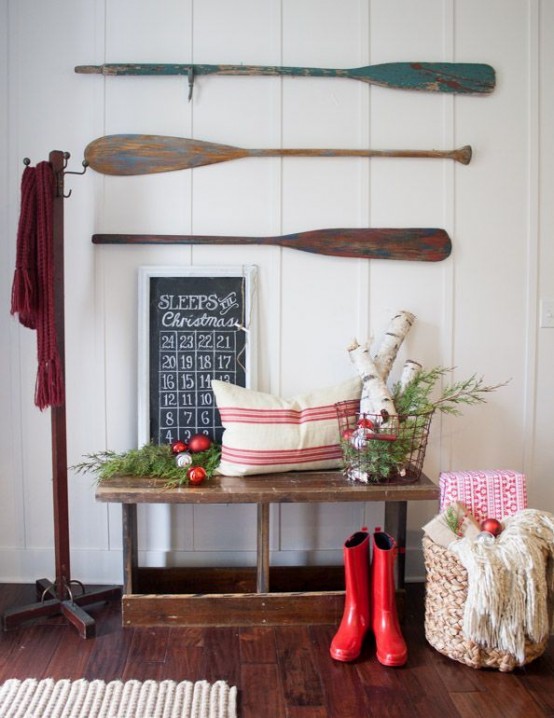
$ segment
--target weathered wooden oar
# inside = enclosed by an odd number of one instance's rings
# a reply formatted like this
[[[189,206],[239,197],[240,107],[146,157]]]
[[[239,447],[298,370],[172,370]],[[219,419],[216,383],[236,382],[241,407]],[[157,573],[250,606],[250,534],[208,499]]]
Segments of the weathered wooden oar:
[[[451,252],[451,240],[445,229],[431,228],[349,228],[347,229],[319,229],[281,236],[258,237],[244,236],[168,235],[136,234],[94,234],[91,241],[96,244],[213,244],[222,245],[255,244],[275,245],[310,252],[332,256],[374,259],[389,259],[436,262],[447,258]]]
[[[237,65],[147,64],[121,64],[87,65],[75,67],[75,72],[85,74],[157,76],[178,75],[188,75],[191,90],[195,75],[256,75],[347,78],[395,89],[413,90],[433,92],[467,94],[490,94],[495,86],[495,71],[489,64],[472,63],[394,62],[347,69],[331,69],[325,68]]]
[[[118,134],[101,137],[91,142],[85,149],[85,160],[92,169],[107,175],[132,175],[147,174],[187,169],[248,157],[302,156],[307,157],[349,157],[448,158],[467,165],[470,161],[472,152],[469,145],[453,151],[424,150],[359,150],[337,149],[247,149],[197,140],[177,137],[153,135]]]

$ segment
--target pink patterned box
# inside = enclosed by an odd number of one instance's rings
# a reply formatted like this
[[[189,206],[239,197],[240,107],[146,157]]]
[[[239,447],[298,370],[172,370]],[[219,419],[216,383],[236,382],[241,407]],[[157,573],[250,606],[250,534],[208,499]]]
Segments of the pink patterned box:
[[[467,471],[441,472],[439,481],[440,493],[440,511],[444,510],[451,504],[456,501],[464,505],[479,522],[487,518],[501,519],[527,507],[526,479],[524,474],[509,470],[485,470],[483,471]]]

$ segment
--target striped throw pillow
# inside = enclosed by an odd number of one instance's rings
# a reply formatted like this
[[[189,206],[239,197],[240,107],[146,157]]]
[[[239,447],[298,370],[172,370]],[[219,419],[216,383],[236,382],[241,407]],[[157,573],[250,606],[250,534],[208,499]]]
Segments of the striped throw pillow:
[[[352,401],[352,415],[359,411],[361,383],[358,377],[335,386],[286,399],[269,394],[255,391],[217,380],[212,380],[212,387],[224,429],[222,441],[222,455],[218,473],[233,476],[315,469],[320,470],[341,467],[338,423],[335,408],[337,402]]]

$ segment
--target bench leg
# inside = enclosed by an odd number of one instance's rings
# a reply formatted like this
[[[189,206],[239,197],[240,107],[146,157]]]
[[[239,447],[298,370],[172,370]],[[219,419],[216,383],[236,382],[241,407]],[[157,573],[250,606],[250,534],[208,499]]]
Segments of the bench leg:
[[[257,593],[265,593],[269,592],[269,517],[270,505],[266,503],[261,503],[257,505],[257,582],[256,587]]]
[[[389,501],[385,503],[385,531],[395,539],[398,547],[398,554],[396,564],[396,588],[402,591],[405,587],[405,565],[407,510],[407,501]]]
[[[137,504],[122,503],[122,510],[123,548],[123,558],[124,580],[123,593],[129,595],[136,592],[136,575],[138,566],[137,525]]]

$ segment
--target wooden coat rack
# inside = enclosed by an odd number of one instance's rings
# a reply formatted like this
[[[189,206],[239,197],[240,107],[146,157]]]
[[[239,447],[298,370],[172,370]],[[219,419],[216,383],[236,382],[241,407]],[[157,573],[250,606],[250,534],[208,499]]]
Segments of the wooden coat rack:
[[[82,607],[122,597],[120,587],[104,587],[88,592],[81,582],[71,578],[70,563],[70,553],[66,419],[66,402],[51,409],[53,504],[55,567],[55,577],[53,581],[44,578],[36,580],[37,602],[21,607],[8,609],[3,616],[3,629],[8,630],[33,619],[61,614],[76,628],[82,638],[94,638],[96,631],[94,619],[85,612]],[[56,150],[49,153],[49,158],[56,180],[53,204],[53,248],[55,327],[59,354],[65,376],[64,247],[64,199],[72,193],[64,194],[64,175],[69,174],[83,175],[86,170],[86,162],[82,172],[69,172],[66,168],[70,154]]]

